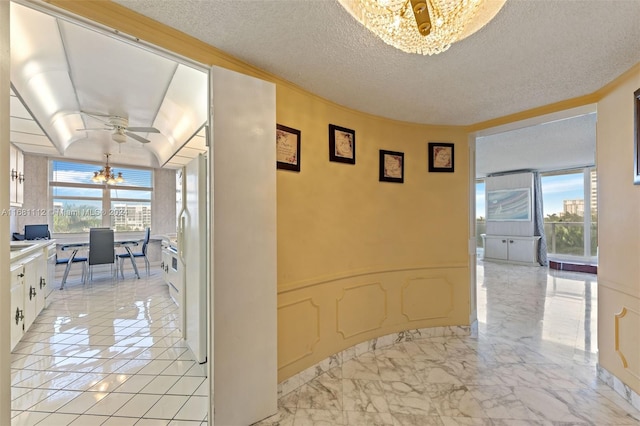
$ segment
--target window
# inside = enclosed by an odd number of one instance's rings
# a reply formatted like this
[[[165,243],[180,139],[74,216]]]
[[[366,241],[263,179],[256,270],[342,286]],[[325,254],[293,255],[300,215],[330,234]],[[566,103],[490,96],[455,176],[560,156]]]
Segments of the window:
[[[542,185],[545,231],[549,255],[569,256],[587,258],[596,256],[597,250],[597,174],[594,168],[583,169],[542,174]]]
[[[483,243],[481,235],[486,233],[485,206],[485,182],[482,178],[476,181],[476,244],[477,248],[483,248]]]
[[[111,227],[120,232],[133,231],[141,231],[151,226],[151,204],[153,189],[153,170],[122,167],[114,167],[116,172],[122,172],[126,182],[112,186],[92,182],[91,178],[100,165],[69,161],[51,160],[50,184],[53,222],[52,227],[54,233],[72,233],[87,232],[92,227]]]

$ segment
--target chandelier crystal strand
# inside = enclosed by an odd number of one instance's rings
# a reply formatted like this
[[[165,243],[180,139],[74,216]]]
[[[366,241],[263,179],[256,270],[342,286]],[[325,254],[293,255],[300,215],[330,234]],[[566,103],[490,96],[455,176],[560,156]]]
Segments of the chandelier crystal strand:
[[[464,33],[466,26],[475,19],[478,11],[488,0],[426,0],[428,12],[431,20],[431,33],[425,37],[419,32],[410,0],[339,0],[340,4],[358,21],[388,44],[405,52],[426,55],[432,55],[444,52],[455,42],[469,35]],[[492,19],[502,6],[504,1],[494,2],[493,13],[487,18],[485,23]],[[475,30],[479,29],[483,25],[478,25]]]

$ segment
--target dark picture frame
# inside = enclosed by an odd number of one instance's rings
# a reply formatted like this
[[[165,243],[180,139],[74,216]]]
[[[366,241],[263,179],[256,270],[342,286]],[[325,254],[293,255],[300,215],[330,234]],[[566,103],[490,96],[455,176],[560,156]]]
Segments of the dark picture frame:
[[[389,151],[385,150],[379,150],[379,181],[384,182],[404,183],[404,153],[402,152]]]
[[[329,124],[329,161],[351,164],[355,164],[356,155],[355,134],[354,130],[331,124]]]
[[[454,143],[429,142],[428,145],[428,168],[429,172],[454,172]]]
[[[634,185],[640,185],[640,127],[640,88],[634,92],[634,182],[633,180]]]
[[[300,172],[301,131],[283,125],[277,124],[276,127],[276,145],[277,169],[280,169]]]

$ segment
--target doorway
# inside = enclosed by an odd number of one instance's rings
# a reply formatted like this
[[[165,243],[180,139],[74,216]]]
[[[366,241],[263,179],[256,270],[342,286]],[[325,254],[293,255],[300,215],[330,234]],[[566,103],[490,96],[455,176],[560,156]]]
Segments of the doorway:
[[[207,421],[211,386],[206,380],[208,364],[194,363],[182,335],[184,324],[182,313],[170,299],[161,275],[157,269],[149,278],[102,282],[68,287],[59,304],[71,315],[62,315],[60,310],[43,311],[41,320],[25,336],[24,345],[13,355],[16,386],[13,397],[17,411],[23,411],[31,418],[34,412],[56,414],[68,418],[79,415],[112,416],[120,412],[124,416],[138,414],[146,404],[150,412],[155,405],[163,409],[149,414],[159,418]],[[195,135],[208,121],[208,68],[202,66],[60,13],[52,8],[11,3],[11,8],[22,8],[39,23],[25,27],[34,31],[50,24],[65,43],[73,43],[82,50],[93,38],[112,40],[123,45],[132,56],[137,50],[152,62],[147,65],[152,75],[137,81],[131,74],[126,82],[103,67],[102,74],[91,77],[81,76],[69,69],[68,76],[95,83],[96,93],[104,92],[111,77],[116,85],[110,92],[117,93],[118,83],[148,86],[153,74],[160,74],[160,68],[171,72],[167,87],[151,99],[157,105],[150,108],[141,106],[148,95],[129,93],[122,94],[122,105],[113,106],[113,97],[93,101],[91,111],[98,114],[83,114],[83,107],[76,108],[75,122],[71,118],[72,129],[96,126],[98,134],[70,143],[63,151],[72,158],[90,158],[107,149],[120,154],[119,163],[176,169],[199,152],[208,152],[208,144],[203,143],[204,149],[196,149],[188,144],[193,138],[207,139],[207,134]],[[127,114],[133,124],[137,109],[161,114],[169,107],[175,116],[179,111],[177,101],[189,103],[188,93],[195,88],[194,79],[204,83],[193,103],[204,103],[196,107],[202,119],[185,135],[191,139],[183,142],[172,133],[172,141],[179,146],[165,147],[151,134],[147,145],[140,145],[140,136],[124,142],[116,141],[110,131],[104,132],[103,125],[111,123],[110,118],[99,114]],[[154,209],[159,216],[152,223],[153,234],[176,233],[175,189],[167,193],[166,180],[154,185],[153,203],[169,202],[170,206]],[[179,412],[195,412],[206,413],[198,418],[179,417]],[[190,87],[177,88],[170,84],[178,80],[190,82]],[[124,55],[115,65],[124,67],[132,58]],[[103,407],[120,405],[127,393],[131,397],[115,411]],[[42,111],[42,104],[28,108],[32,115]],[[160,128],[177,126],[155,120],[154,125]],[[79,101],[90,96],[85,93],[76,93],[72,97]],[[25,103],[35,98],[24,91],[21,98]],[[71,48],[67,46],[63,51],[72,64]],[[43,124],[43,135],[53,135],[52,130]],[[201,234],[202,243],[208,243],[207,234]],[[103,49],[93,60],[107,55]],[[38,356],[31,356],[31,349],[37,349]],[[147,146],[156,157],[143,151]],[[167,412],[168,405],[180,409]],[[58,140],[58,152],[65,142]],[[35,148],[34,155],[46,155]],[[65,106],[66,99],[59,99],[59,104]],[[136,407],[134,412],[128,411],[127,406]],[[55,97],[45,102],[58,103]],[[38,338],[48,338],[48,343],[41,342]],[[185,392],[191,396],[182,402]],[[19,27],[18,22],[12,22],[12,27]]]

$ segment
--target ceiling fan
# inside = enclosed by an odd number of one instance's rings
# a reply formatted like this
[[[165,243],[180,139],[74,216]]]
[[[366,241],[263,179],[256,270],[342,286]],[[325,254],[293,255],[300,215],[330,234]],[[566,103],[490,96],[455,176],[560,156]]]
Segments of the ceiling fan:
[[[111,115],[92,113],[81,111],[81,113],[103,123],[105,127],[97,128],[88,128],[76,129],[79,131],[112,131],[111,139],[120,144],[127,141],[127,136],[132,138],[142,143],[148,143],[151,141],[133,132],[152,133],[160,133],[160,131],[153,127],[128,127],[128,118],[116,115]]]

